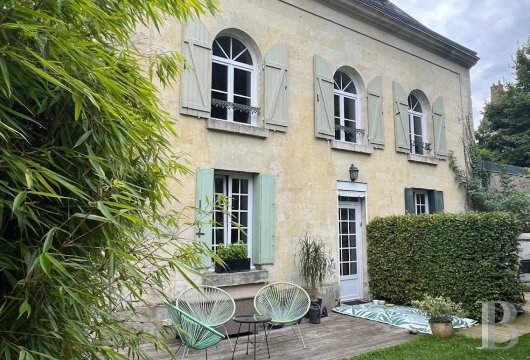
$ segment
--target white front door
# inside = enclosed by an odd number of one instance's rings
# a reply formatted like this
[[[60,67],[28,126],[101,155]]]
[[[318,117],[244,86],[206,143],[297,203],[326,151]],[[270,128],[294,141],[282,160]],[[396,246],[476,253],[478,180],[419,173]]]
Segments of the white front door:
[[[361,208],[357,198],[343,197],[339,196],[338,223],[338,239],[339,257],[338,261],[340,273],[340,278],[341,300],[347,300],[358,299],[362,297],[362,261],[361,257],[362,253],[361,244]]]

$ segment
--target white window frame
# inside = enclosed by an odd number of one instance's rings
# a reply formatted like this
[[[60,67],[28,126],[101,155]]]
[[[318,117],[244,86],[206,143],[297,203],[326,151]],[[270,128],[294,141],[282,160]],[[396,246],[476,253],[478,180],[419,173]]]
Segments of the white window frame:
[[[429,207],[428,191],[424,190],[415,190],[413,191],[414,199],[414,205],[415,213],[416,215],[423,214],[430,214]],[[417,196],[419,195],[423,195],[425,200],[423,204],[418,203],[418,199]],[[418,212],[418,206],[420,206],[424,207],[425,211],[426,212]]]
[[[427,155],[429,151],[425,149],[422,144],[422,153],[416,153],[415,145],[413,147],[413,142],[415,141],[415,137],[421,135],[415,133],[414,117],[420,117],[421,121],[421,132],[422,130],[421,139],[421,143],[428,143],[429,141],[427,135],[426,117],[423,111],[424,105],[419,98],[419,97],[414,94],[411,94],[408,96],[413,95],[416,99],[422,108],[422,112],[415,111],[410,108],[410,103],[408,108],[409,122],[409,134],[410,150],[411,154],[421,155],[423,156]]]
[[[248,51],[252,59],[253,65],[245,64],[237,61],[214,55],[212,55],[212,69],[213,67],[213,63],[217,63],[221,65],[227,66],[227,102],[234,102],[234,69],[242,69],[251,73],[251,82],[250,86],[251,90],[250,102],[250,106],[257,107],[257,87],[256,64],[256,59],[250,47],[241,39],[230,34],[222,34],[218,36],[219,38],[224,36],[236,39],[242,43]],[[233,116],[234,110],[228,107],[227,112],[227,119],[214,119],[233,122]],[[257,125],[257,113],[250,113],[250,125],[255,126]],[[217,36],[214,40],[214,42],[217,40]],[[222,92],[218,90],[214,90],[217,92]],[[212,76],[213,78],[213,71]]]
[[[220,172],[216,171],[214,175],[214,185],[216,179],[222,177],[225,184],[223,191],[223,194],[228,197],[228,206],[227,213],[223,215],[224,246],[230,244],[231,236],[230,238],[231,231],[234,227],[232,224],[230,217],[232,204],[231,198],[232,192],[232,179],[243,179],[248,180],[248,194],[247,229],[246,233],[247,237],[247,241],[248,257],[252,259],[253,227],[252,229],[253,221],[253,178],[251,175],[242,173]],[[212,237],[212,247],[216,247],[217,245],[215,237],[215,230],[219,229],[215,223],[215,213],[214,211],[213,216],[214,223],[212,229],[213,232]],[[214,187],[214,197],[217,193],[215,190],[215,184]]]
[[[345,126],[344,109],[344,99],[354,99],[355,123],[355,129],[361,129],[360,103],[358,94],[351,93],[341,90],[334,89],[333,94],[334,96],[339,95],[339,121],[341,126]],[[348,143],[357,144],[361,144],[362,135],[355,133],[355,142],[345,141],[346,136],[344,131],[340,129],[340,139],[335,139],[335,140]],[[347,76],[351,81],[357,92],[358,87],[354,80],[352,76],[345,72],[340,70],[336,72],[340,72]],[[333,115],[335,122],[335,111]]]

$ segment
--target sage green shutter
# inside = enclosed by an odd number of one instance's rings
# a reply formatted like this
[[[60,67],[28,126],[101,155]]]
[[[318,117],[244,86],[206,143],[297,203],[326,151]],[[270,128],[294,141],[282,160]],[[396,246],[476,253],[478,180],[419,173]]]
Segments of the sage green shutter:
[[[446,158],[448,154],[447,151],[446,133],[445,122],[444,106],[444,102],[442,97],[438,97],[435,101],[433,107],[433,117],[434,139],[434,146],[435,156],[439,158]]]
[[[335,136],[333,109],[334,104],[333,97],[334,84],[333,75],[326,61],[321,57],[315,54],[314,59],[314,81],[315,89],[314,93],[315,109],[315,136],[333,140]]]
[[[196,236],[194,240],[204,242],[211,250],[212,246],[212,211],[215,204],[214,195],[214,169],[197,169],[196,174]],[[203,261],[203,265],[208,268],[211,264],[211,260],[209,256],[204,256]]]
[[[201,23],[199,19],[189,21],[184,25],[183,34],[183,45],[182,52],[185,60],[181,75],[180,113],[200,117],[209,117],[211,108],[211,73],[212,41],[206,27]]]
[[[408,97],[400,84],[393,80],[394,104],[394,125],[395,135],[396,151],[406,153],[410,153],[410,137],[408,109]]]
[[[288,48],[286,44],[282,43],[276,45],[269,49],[265,57],[264,84],[265,99],[264,104],[264,111],[265,127],[277,131],[286,131],[288,124],[288,96],[287,83],[288,77],[287,73],[288,67]]]
[[[253,251],[252,255],[254,264],[274,264],[275,222],[275,207],[276,177],[271,175],[260,174],[255,177],[254,192],[253,237],[253,241],[252,245]]]
[[[444,210],[444,204],[443,193],[442,191],[430,190],[432,191],[428,191],[429,211],[430,213],[434,213],[441,212]]]
[[[368,85],[368,138],[371,145],[378,148],[384,148],[384,128],[383,105],[383,98],[382,77],[378,76],[373,78]]]
[[[416,214],[415,205],[414,193],[414,189],[412,188],[405,188],[405,209],[406,213],[411,214]]]

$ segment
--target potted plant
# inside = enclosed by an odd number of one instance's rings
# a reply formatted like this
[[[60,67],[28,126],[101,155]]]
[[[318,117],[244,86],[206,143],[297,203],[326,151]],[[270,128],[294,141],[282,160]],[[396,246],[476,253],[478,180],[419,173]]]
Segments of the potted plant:
[[[446,298],[441,296],[437,297],[433,297],[429,295],[426,295],[423,300],[419,301],[418,300],[412,301],[412,305],[421,309],[424,310],[429,318],[432,334],[441,338],[451,337],[453,333],[452,321],[454,316],[463,316],[464,312],[460,304],[454,303],[450,298]]]
[[[223,261],[224,265],[215,262],[215,273],[231,272],[246,271],[250,270],[250,259],[248,256],[248,251],[247,244],[240,242],[225,245],[219,245],[217,250],[217,254]]]
[[[308,289],[308,293],[312,299],[316,299],[317,293],[317,288],[322,286],[327,276],[332,274],[334,270],[334,262],[326,245],[320,237],[311,235],[306,233],[298,240],[296,257],[299,267],[299,271],[302,278]]]

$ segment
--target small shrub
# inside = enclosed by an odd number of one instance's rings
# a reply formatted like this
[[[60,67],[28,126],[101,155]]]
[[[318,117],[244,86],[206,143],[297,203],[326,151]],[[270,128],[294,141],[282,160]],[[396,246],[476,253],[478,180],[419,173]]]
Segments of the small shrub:
[[[464,311],[462,308],[461,304],[457,304],[453,302],[450,298],[446,298],[441,296],[437,297],[433,297],[427,294],[422,300],[413,300],[412,305],[426,312],[430,323],[447,323],[452,322],[454,316],[464,316]]]
[[[296,257],[298,262],[300,274],[306,285],[312,289],[316,289],[317,286],[322,286],[325,280],[326,276],[332,274],[334,267],[334,261],[325,243],[320,237],[305,233],[298,241]]]
[[[233,243],[226,246],[222,245],[219,245],[217,251],[218,256],[223,260],[238,259],[244,259],[248,258],[247,244],[240,242]]]

